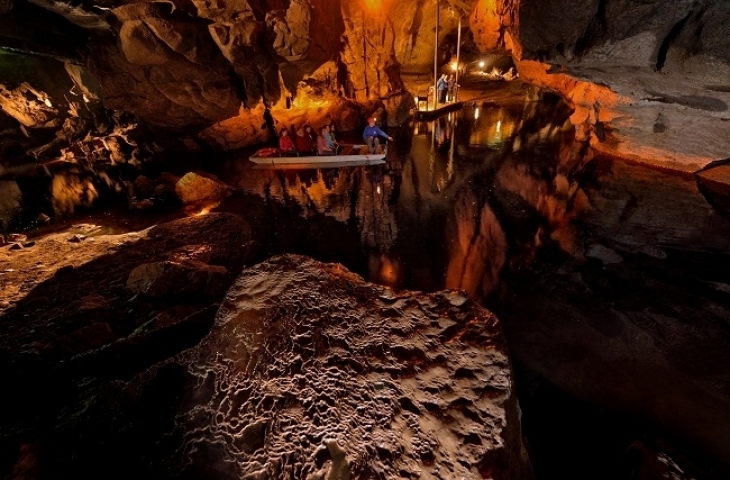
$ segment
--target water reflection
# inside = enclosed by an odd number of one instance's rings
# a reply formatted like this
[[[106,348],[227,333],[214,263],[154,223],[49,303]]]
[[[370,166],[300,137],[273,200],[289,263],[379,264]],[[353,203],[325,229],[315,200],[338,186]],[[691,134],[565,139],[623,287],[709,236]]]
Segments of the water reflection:
[[[392,134],[396,139],[385,164],[327,169],[255,170],[244,159],[232,159],[224,177],[246,193],[228,200],[221,208],[246,214],[253,196],[264,200],[265,220],[273,233],[267,239],[271,253],[290,251],[308,254],[326,260],[328,249],[346,247],[350,254],[337,259],[368,279],[393,286],[427,290],[445,288],[463,288],[476,298],[484,298],[496,287],[509,252],[517,246],[539,246],[538,236],[549,236],[562,221],[557,210],[566,205],[548,199],[559,190],[554,186],[558,168],[558,154],[571,136],[567,122],[569,110],[555,99],[551,101],[517,103],[506,107],[476,105],[429,122],[414,122]],[[312,230],[320,230],[327,225],[327,248],[312,238]]]

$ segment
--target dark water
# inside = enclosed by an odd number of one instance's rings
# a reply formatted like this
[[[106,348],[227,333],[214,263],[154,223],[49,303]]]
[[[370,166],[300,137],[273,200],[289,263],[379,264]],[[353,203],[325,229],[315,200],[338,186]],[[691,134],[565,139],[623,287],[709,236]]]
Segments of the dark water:
[[[229,158],[218,173],[241,191],[216,208],[245,216],[264,233],[268,253],[293,252],[341,263],[372,281],[400,288],[433,291],[444,288],[461,288],[496,312],[502,320],[515,365],[518,396],[524,411],[523,426],[538,478],[611,479],[647,478],[673,471],[670,458],[684,469],[688,478],[722,478],[723,461],[730,447],[730,380],[724,367],[730,359],[728,260],[730,229],[724,213],[712,209],[692,178],[673,176],[640,167],[585,157],[585,150],[574,142],[567,106],[548,94],[539,101],[514,102],[506,106],[469,107],[433,122],[417,122],[396,131],[386,165],[332,169],[282,170],[252,168],[245,156]]]
[[[370,280],[398,287],[431,291],[443,288],[463,288],[482,299],[496,287],[499,271],[504,265],[509,245],[497,217],[501,206],[493,181],[499,171],[515,172],[539,169],[538,175],[554,175],[554,161],[565,138],[571,135],[565,123],[569,112],[556,98],[541,102],[518,103],[510,107],[469,107],[433,122],[417,122],[394,133],[395,139],[385,165],[333,169],[287,170],[255,169],[243,157],[230,160],[222,176],[228,182],[241,189],[242,193],[224,202],[217,210],[236,212],[260,224],[262,229],[269,232],[267,242],[271,253],[282,251],[305,253],[323,260],[341,262]],[[539,223],[541,219],[534,217],[528,223]]]

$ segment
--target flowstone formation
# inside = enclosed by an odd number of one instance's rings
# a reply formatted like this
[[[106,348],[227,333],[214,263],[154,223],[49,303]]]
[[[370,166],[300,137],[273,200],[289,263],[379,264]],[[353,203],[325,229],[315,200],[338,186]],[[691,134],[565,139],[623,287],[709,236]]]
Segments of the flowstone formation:
[[[154,420],[158,433],[139,444],[142,465],[153,465],[159,478],[269,479],[466,478],[524,479],[532,476],[520,435],[519,410],[513,389],[511,369],[497,318],[456,290],[434,293],[398,292],[366,282],[337,264],[323,264],[305,257],[284,254],[245,270],[227,293],[211,332],[200,344],[147,371],[118,391],[106,391],[110,398],[122,398],[122,411],[112,406],[112,425],[142,425],[132,412]],[[87,452],[102,462],[114,453],[102,446],[103,452]]]

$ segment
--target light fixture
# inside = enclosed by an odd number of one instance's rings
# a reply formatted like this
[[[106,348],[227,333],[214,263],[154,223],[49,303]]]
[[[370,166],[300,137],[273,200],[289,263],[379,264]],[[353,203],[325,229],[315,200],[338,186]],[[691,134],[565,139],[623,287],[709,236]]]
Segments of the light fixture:
[[[479,67],[482,68],[484,68],[485,64],[485,62],[484,61],[480,61],[479,63]]]

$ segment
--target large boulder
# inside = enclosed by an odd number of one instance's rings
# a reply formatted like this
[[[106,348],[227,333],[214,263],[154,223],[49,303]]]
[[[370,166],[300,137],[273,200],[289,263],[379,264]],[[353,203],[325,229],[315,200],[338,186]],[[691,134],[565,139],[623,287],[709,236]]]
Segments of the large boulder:
[[[117,427],[125,430],[124,454],[103,441],[73,458],[102,455],[82,468],[119,461],[115,456],[135,459],[125,465],[128,474],[162,478],[274,479],[283,478],[357,479],[374,478],[531,478],[531,471],[521,440],[518,408],[510,366],[497,318],[457,290],[434,293],[396,292],[367,282],[336,264],[323,264],[304,257],[284,254],[244,271],[230,290],[218,312],[212,331],[199,345],[150,369],[129,383],[109,389],[90,411],[114,416],[110,423],[95,423],[103,439]]]
[[[175,191],[182,202],[186,204],[206,200],[219,200],[228,195],[232,191],[231,187],[222,182],[212,175],[201,172],[189,172],[180,179],[175,186]]]

